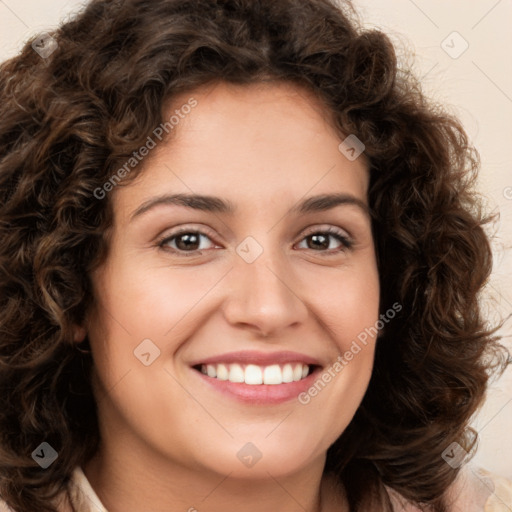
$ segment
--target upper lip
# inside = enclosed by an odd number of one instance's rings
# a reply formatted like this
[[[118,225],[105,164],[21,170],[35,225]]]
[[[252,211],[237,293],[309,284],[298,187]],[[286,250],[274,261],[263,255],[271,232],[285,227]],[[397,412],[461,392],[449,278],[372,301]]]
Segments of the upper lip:
[[[195,361],[190,366],[214,364],[232,364],[236,363],[243,364],[252,364],[262,366],[268,366],[273,364],[300,363],[320,366],[320,362],[316,359],[307,355],[290,351],[272,352],[246,351],[237,351],[218,355]]]

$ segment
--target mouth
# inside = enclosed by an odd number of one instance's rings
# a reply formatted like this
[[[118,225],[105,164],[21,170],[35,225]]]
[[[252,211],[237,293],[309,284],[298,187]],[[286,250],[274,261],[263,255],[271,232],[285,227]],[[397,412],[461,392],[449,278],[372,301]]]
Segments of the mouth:
[[[242,383],[253,386],[262,385],[278,385],[297,382],[306,378],[316,366],[302,363],[297,363],[275,364],[265,366],[261,366],[253,364],[221,364],[204,364],[193,366],[194,369],[211,378],[234,383]]]
[[[253,352],[239,352],[215,357],[194,363],[191,367],[201,380],[215,390],[243,402],[254,404],[276,404],[295,399],[312,384],[322,367],[315,359],[304,355],[288,352],[265,354]]]

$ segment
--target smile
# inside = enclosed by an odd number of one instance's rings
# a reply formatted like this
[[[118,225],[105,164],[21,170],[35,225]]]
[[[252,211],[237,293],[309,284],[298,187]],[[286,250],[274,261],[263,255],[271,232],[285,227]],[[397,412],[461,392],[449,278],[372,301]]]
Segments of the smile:
[[[299,363],[274,364],[266,366],[262,366],[251,364],[246,365],[240,364],[221,364],[202,364],[200,367],[200,372],[209,377],[224,381],[228,381],[234,383],[244,383],[248,385],[277,385],[299,381],[307,377],[310,372],[310,365]]]
[[[254,405],[258,404],[263,405],[278,404],[295,400],[299,394],[309,388],[322,370],[323,365],[317,358],[291,351],[272,352],[246,351],[239,351],[203,358],[189,363],[194,375],[198,376],[201,382],[216,393],[220,393],[228,398]]]

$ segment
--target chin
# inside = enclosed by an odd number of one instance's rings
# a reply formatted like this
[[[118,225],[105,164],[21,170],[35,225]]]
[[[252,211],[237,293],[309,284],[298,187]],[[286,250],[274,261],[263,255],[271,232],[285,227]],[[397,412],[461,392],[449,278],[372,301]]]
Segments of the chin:
[[[210,471],[236,478],[245,479],[263,479],[284,477],[301,471],[313,463],[324,460],[328,446],[319,447],[323,442],[319,439],[302,439],[284,432],[282,436],[275,433],[268,436],[269,429],[257,436],[244,437],[242,441],[240,436],[226,443],[214,442],[208,447],[208,451],[202,450],[197,455],[199,461]]]

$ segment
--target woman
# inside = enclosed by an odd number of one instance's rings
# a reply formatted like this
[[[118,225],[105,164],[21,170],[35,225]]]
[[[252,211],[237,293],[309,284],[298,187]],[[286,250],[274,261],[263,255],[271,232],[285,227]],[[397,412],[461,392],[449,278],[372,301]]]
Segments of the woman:
[[[482,402],[490,372],[503,370],[506,358],[476,299],[492,268],[491,251],[473,188],[477,159],[459,122],[426,103],[413,79],[398,71],[393,47],[382,32],[359,30],[348,7],[342,11],[328,0],[92,1],[82,13],[2,65],[0,135],[1,247],[1,497],[15,512],[175,510],[313,511],[480,510],[503,506],[509,483],[465,466],[477,439],[467,424]]]

